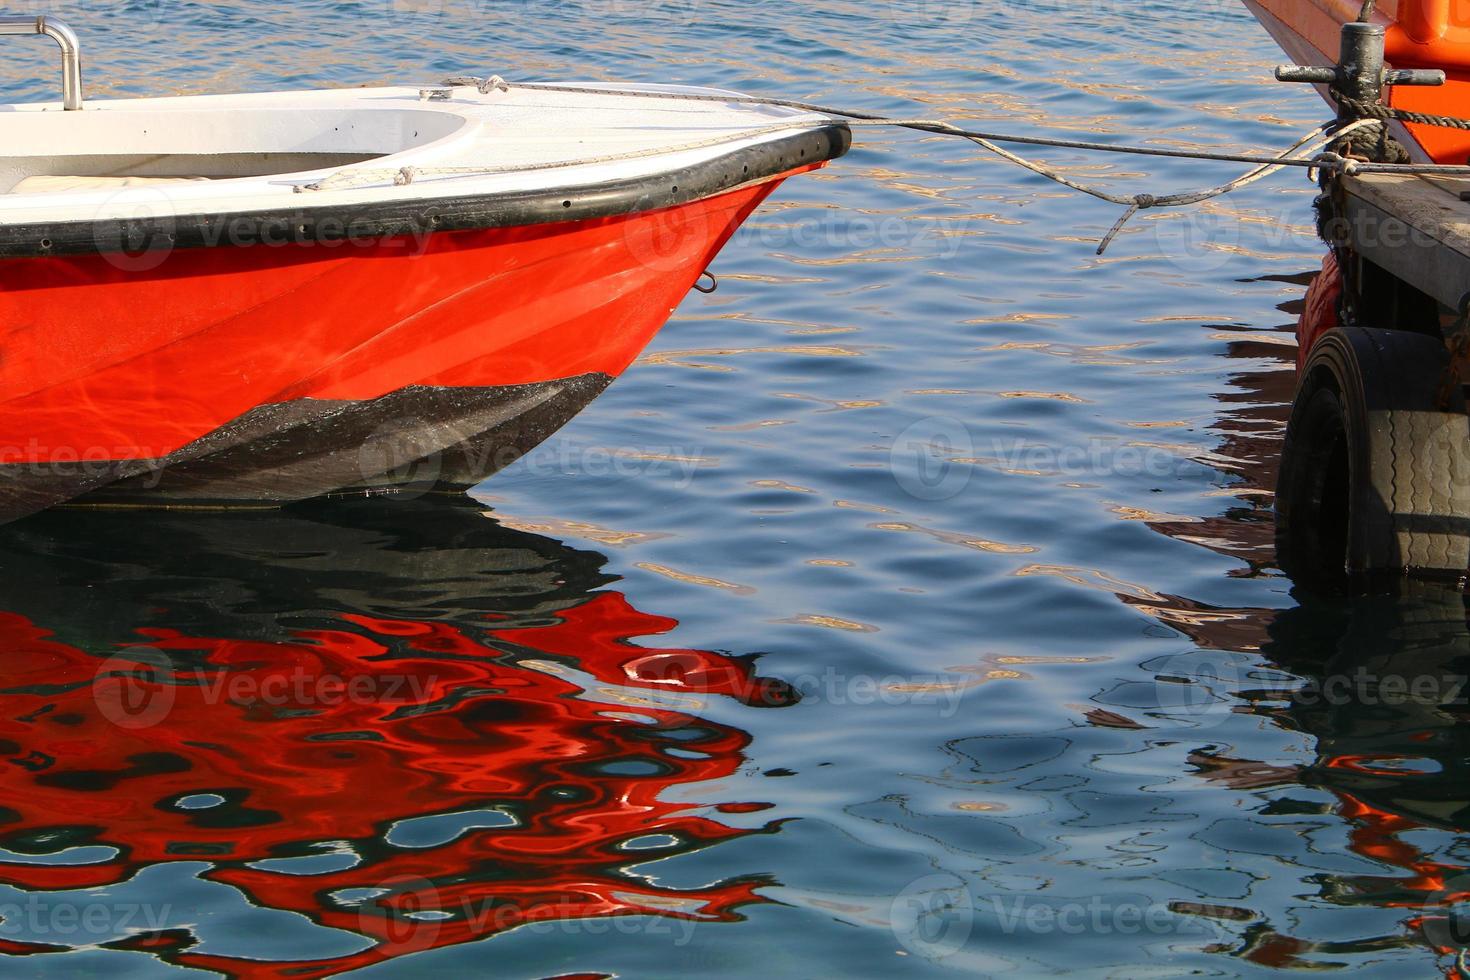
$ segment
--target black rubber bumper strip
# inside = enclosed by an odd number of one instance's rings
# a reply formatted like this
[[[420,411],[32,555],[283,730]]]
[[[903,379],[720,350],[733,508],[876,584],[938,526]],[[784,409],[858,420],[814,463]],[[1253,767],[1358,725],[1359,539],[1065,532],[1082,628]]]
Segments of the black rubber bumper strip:
[[[851,130],[843,123],[831,123],[732,152],[714,160],[655,175],[570,188],[556,188],[488,195],[361,203],[347,206],[305,206],[313,191],[295,196],[304,206],[275,210],[0,226],[0,258],[24,258],[95,253],[141,253],[153,250],[239,246],[259,243],[361,241],[447,231],[515,227],[613,217],[660,209],[695,201],[802,167],[842,157],[851,146]]]

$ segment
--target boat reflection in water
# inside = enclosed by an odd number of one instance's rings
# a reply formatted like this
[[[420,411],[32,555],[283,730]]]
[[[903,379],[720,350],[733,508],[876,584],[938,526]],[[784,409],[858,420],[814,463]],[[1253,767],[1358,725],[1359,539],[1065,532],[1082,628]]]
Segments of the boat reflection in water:
[[[201,952],[198,910],[98,923],[65,940],[17,915],[0,952],[25,955],[100,945],[152,953],[171,963],[239,975],[322,976],[535,923],[637,915],[692,922],[736,920],[766,880],[732,880],[692,891],[670,889],[634,867],[769,829],[756,802],[700,806],[666,800],[670,790],[732,775],[743,762],[747,733],[698,717],[705,698],[731,698],[752,706],[782,706],[795,700],[788,687],[755,676],[752,660],[697,650],[651,650],[630,641],[671,631],[677,622],[637,611],[609,585],[602,556],[499,526],[468,500],[387,506],[373,501],[285,513],[124,517],[80,512],[49,514],[0,530],[0,636],[5,664],[0,703],[0,880],[5,904],[117,885],[159,865],[206,862],[202,880],[234,887],[259,909],[292,911],[351,940],[345,952],[266,966],[245,957]]]
[[[1328,943],[1298,937],[1287,924],[1266,918],[1249,926],[1243,944],[1219,951],[1269,968],[1321,968],[1322,960],[1425,944],[1443,956],[1448,977],[1470,980],[1470,857],[1461,844],[1470,830],[1470,607],[1462,590],[1433,583],[1408,583],[1400,594],[1345,598],[1297,587],[1293,609],[1219,608],[1181,597],[1141,591],[1117,594],[1121,601],[1186,634],[1201,651],[1242,656],[1258,666],[1227,665],[1226,676],[1211,675],[1219,660],[1191,680],[1210,690],[1197,704],[1216,710],[1217,696],[1240,714],[1261,717],[1283,730],[1302,732],[1315,742],[1315,758],[1305,764],[1267,763],[1215,742],[1201,745],[1189,756],[1198,776],[1216,786],[1241,791],[1268,800],[1258,812],[1275,817],[1321,814],[1344,822],[1348,851],[1383,870],[1379,874],[1322,873],[1313,876],[1320,902],[1330,907],[1402,911],[1399,930]],[[1225,515],[1199,524],[1150,522],[1154,529],[1248,563],[1241,575],[1268,575],[1274,560],[1270,506],[1295,350],[1244,332],[1229,354],[1256,365],[1235,375],[1218,425],[1225,434],[1215,456],[1229,462],[1240,502]],[[1246,922],[1257,918],[1258,912],[1217,907],[1198,910]],[[1296,789],[1325,791],[1332,802],[1295,798]],[[1320,845],[1328,855],[1341,844]],[[1282,309],[1298,314],[1299,302]]]
[[[1346,823],[1348,849],[1382,869],[1381,873],[1333,873],[1317,876],[1321,900],[1336,906],[1403,910],[1402,932],[1344,942],[1330,948],[1297,940],[1267,924],[1253,932],[1241,955],[1273,968],[1295,965],[1302,954],[1360,953],[1414,943],[1426,944],[1450,959],[1449,977],[1463,977],[1464,950],[1470,949],[1470,862],[1460,845],[1470,826],[1470,613],[1461,592],[1428,584],[1411,586],[1406,595],[1335,601],[1298,593],[1304,604],[1271,617],[1262,651],[1269,662],[1300,677],[1301,681],[1238,691],[1254,712],[1316,739],[1316,759],[1302,766],[1271,766],[1205,751],[1193,758],[1204,777],[1241,789],[1299,786],[1331,792],[1336,802],[1329,810]],[[1282,795],[1263,812],[1283,814],[1310,803]]]

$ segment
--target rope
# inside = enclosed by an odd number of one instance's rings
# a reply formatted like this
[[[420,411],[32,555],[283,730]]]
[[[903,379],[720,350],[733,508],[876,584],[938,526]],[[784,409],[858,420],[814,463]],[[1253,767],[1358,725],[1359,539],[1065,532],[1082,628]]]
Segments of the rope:
[[[1313,154],[1358,127],[1372,125],[1369,121],[1359,121],[1334,131],[1326,139],[1318,139],[1332,124],[1320,125],[1275,157],[1273,162],[1261,165],[1241,176],[1216,187],[1161,196],[1143,193],[1127,198],[1116,196],[1094,187],[1072,181],[1043,165],[1008,152],[986,139],[971,137],[972,141],[1007,160],[1064,185],[1108,202],[1126,206],[1127,210],[1115,223],[1099,244],[1096,255],[1101,256],[1127,223],[1142,209],[1183,207],[1225,195],[1280,171],[1297,151],[1317,139],[1317,143],[1308,152]]]
[[[1376,0],[1365,0],[1362,6],[1360,14],[1356,20],[1365,23],[1369,22],[1375,10],[1376,4]]]
[[[937,119],[900,119],[795,100],[731,94],[704,94],[648,91],[541,83],[511,83],[495,74],[487,79],[463,75],[444,80],[443,85],[473,87],[483,95],[518,90],[663,101],[756,105],[792,109],[824,116],[851,126],[888,126],[967,139],[1012,163],[1069,188],[1127,209],[1101,241],[1097,253],[1101,255],[1139,210],[1188,206],[1227,194],[1289,167],[1327,170],[1344,174],[1391,172],[1470,176],[1470,166],[1423,164],[1381,164],[1350,159],[1323,149],[1352,132],[1382,126],[1381,119],[1411,117],[1408,121],[1447,119],[1380,106],[1369,106],[1344,97],[1339,102],[1362,117],[1344,125],[1336,121],[1320,125],[1276,155],[1187,150],[997,133],[967,129]],[[1071,179],[1055,168],[1004,149],[996,143],[1003,143],[1181,159],[1252,164],[1253,169],[1219,186],[1165,195],[1147,194],[1121,195]],[[543,163],[498,166],[410,167],[388,170],[366,168],[341,170],[313,183],[295,187],[297,192],[347,189],[391,180],[396,187],[411,184],[419,177],[488,176],[605,164],[692,151],[796,129],[810,129],[813,120],[789,120],[682,144]],[[1470,129],[1470,120],[1449,120],[1458,128]]]
[[[963,129],[943,121],[895,119],[881,115],[793,100],[734,94],[705,95],[671,92],[648,92],[623,89],[538,83],[505,83],[505,90],[521,90],[658,100],[746,104],[789,108],[845,119],[849,124],[887,125],[978,140],[1058,148],[1208,161],[1291,166],[1315,169],[1323,166],[1347,173],[1419,173],[1452,176],[1470,176],[1470,166],[1422,164],[1407,165],[1346,161],[1334,154],[1323,154],[1319,159],[1285,159],[1257,154],[1235,154],[1206,151],[1194,151],[987,132]],[[1425,119],[1450,117],[1433,117],[1416,114]]]
[[[1146,193],[1124,196],[1071,179],[1047,165],[1016,155],[996,145],[988,138],[939,121],[924,120],[857,119],[849,124],[861,126],[895,126],[966,138],[1005,159],[1050,180],[1099,199],[1128,209],[1104,237],[1096,253],[1101,255],[1135,214],[1143,209],[1183,207],[1221,196],[1269,176],[1289,165],[1323,165],[1323,158],[1302,159],[1291,156],[1316,139],[1316,144],[1307,152],[1314,153],[1356,128],[1374,125],[1369,119],[1354,123],[1323,136],[1335,123],[1321,124],[1282,152],[1272,157],[1245,156],[1247,162],[1259,162],[1258,166],[1239,177],[1215,187],[1160,196]],[[300,189],[315,191],[352,189],[391,180],[396,187],[411,184],[418,176],[492,176],[512,173],[594,165],[679,153],[730,143],[782,131],[811,128],[810,120],[793,120],[687,143],[563,161],[493,167],[408,167],[397,169],[360,169],[341,171]],[[1154,151],[1161,155],[1171,155],[1170,151]]]
[[[509,85],[500,75],[493,75],[486,79],[470,76],[457,76],[446,79],[440,84],[451,87],[471,86],[476,87],[480,94],[487,95],[494,91],[508,91]]]
[[[876,114],[793,100],[734,94],[706,95],[664,92],[648,92],[619,89],[539,83],[509,83],[509,89],[600,96],[616,96],[640,99],[759,105],[794,109],[821,115],[841,118],[850,124],[892,126],[967,138],[1056,148],[1086,150],[1163,157],[1258,164],[1275,163],[1277,158],[1256,154],[1232,154],[1207,151],[1190,151],[1088,141],[1015,135],[963,129],[943,121],[919,119],[897,119]]]
[[[1334,89],[1331,94],[1337,103],[1357,118],[1380,120],[1394,120],[1422,125],[1470,131],[1470,119],[1422,113],[1354,99]]]

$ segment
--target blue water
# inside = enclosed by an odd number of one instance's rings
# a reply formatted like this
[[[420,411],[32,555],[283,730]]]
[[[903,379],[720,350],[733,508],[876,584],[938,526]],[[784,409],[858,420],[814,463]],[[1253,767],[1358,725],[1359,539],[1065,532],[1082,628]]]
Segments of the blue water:
[[[1315,968],[1420,977],[1453,970],[1470,893],[1470,739],[1458,680],[1470,655],[1462,597],[1426,588],[1405,598],[1344,602],[1308,597],[1275,569],[1269,505],[1296,353],[1290,328],[1321,251],[1309,225],[1313,186],[1288,173],[1191,212],[1139,214],[1102,259],[1093,250],[1119,209],[1066,192],[961,142],[867,130],[849,158],[784,186],[717,261],[718,294],[691,296],[638,365],[559,436],[458,505],[419,500],[226,518],[54,514],[0,532],[0,625],[16,679],[0,695],[0,937],[13,975],[423,976],[926,975],[1236,976]],[[713,85],[1032,133],[1238,150],[1285,146],[1325,115],[1314,93],[1268,81],[1280,53],[1237,3],[761,0],[414,0],[190,3],[98,2],[52,5],[83,31],[92,97],[430,81],[452,72]],[[1048,151],[1047,160],[1128,193],[1211,185],[1232,167]],[[142,645],[166,672],[193,663],[198,681],[138,725],[131,669],[95,665]],[[41,42],[10,39],[0,77],[17,100],[52,96],[54,54]],[[434,692],[428,710],[394,700],[409,680]],[[368,679],[356,698],[323,693],[319,680]]]

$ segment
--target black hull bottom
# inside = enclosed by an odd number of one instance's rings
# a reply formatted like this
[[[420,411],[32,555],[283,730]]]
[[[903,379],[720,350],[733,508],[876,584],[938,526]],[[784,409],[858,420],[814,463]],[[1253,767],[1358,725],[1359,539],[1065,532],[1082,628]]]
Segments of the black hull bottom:
[[[527,385],[484,388],[410,387],[369,402],[302,400],[258,407],[211,434],[159,460],[0,465],[0,523],[64,503],[159,508],[273,506],[325,496],[468,489],[523,456],[550,436],[605,390],[613,379],[601,374]]]

